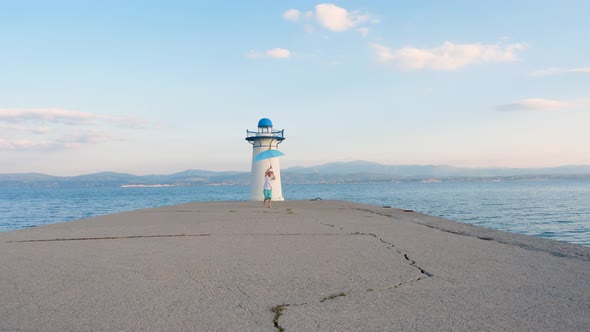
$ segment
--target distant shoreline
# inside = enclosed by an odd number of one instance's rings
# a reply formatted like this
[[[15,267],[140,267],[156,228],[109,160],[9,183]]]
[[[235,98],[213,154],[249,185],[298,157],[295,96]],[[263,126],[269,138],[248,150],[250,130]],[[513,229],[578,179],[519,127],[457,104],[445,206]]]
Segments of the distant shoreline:
[[[359,161],[355,162],[332,163],[311,167],[296,167],[283,169],[281,173],[282,183],[287,185],[306,184],[412,183],[417,182],[429,183],[452,182],[511,182],[534,181],[571,181],[590,180],[590,166],[579,165],[544,168],[503,169],[499,168],[462,168],[440,165],[387,165],[369,162]],[[37,173],[0,174],[0,188],[98,187],[120,187],[124,188],[143,187],[202,186],[221,186],[250,185],[250,172],[228,171],[187,170],[181,172],[164,175],[145,175],[141,176],[125,173],[105,172],[75,176],[55,176]]]
[[[566,181],[570,182],[583,181],[583,182],[590,181],[590,174],[577,177],[564,176],[544,177],[513,177],[499,178],[495,177],[485,178],[472,178],[468,177],[462,178],[422,178],[400,179],[376,179],[372,180],[358,179],[351,175],[347,180],[346,175],[328,179],[311,179],[299,182],[287,177],[283,178],[283,185],[341,185],[364,184],[391,184],[418,183],[427,185],[431,184],[450,183],[501,183],[534,182],[553,182]],[[0,189],[40,189],[63,188],[159,188],[186,187],[204,187],[208,186],[212,187],[225,186],[248,186],[249,182],[204,182],[162,183],[150,184],[152,183],[126,183],[111,181],[86,181],[82,182],[62,181],[0,181]]]
[[[125,184],[118,187],[123,188],[151,188],[170,187],[175,187],[184,186],[180,184]]]

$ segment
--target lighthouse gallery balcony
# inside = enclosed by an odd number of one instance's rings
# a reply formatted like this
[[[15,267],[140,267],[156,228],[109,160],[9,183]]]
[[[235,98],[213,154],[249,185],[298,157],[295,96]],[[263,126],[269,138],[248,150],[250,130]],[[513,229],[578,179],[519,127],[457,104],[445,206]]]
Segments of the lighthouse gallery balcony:
[[[262,138],[273,138],[280,142],[284,140],[285,139],[284,134],[284,129],[282,130],[274,130],[270,128],[266,127],[259,127],[259,131],[253,131],[247,130],[247,136],[245,139],[250,142],[257,139]]]

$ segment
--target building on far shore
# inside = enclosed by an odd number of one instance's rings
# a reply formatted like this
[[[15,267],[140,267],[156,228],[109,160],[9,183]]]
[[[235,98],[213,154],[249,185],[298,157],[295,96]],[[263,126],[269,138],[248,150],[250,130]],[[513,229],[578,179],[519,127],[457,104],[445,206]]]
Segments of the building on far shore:
[[[280,163],[278,157],[256,161],[256,156],[265,151],[270,150],[277,150],[278,145],[285,139],[284,134],[284,130],[274,130],[273,125],[271,120],[267,118],[261,118],[258,123],[258,127],[257,131],[253,131],[247,130],[247,136],[245,139],[253,146],[251,174],[250,179],[250,185],[251,191],[250,196],[250,200],[255,201],[264,201],[263,193],[264,175],[266,170],[272,165],[275,177],[273,184],[272,200],[279,201],[284,201],[282,193]]]

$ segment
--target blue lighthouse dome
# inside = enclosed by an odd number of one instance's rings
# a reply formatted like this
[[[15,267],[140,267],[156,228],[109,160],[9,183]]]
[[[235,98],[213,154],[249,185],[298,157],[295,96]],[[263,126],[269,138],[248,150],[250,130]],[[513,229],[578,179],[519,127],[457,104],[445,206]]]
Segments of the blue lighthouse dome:
[[[273,127],[272,121],[270,119],[266,118],[261,118],[258,123],[258,127]]]

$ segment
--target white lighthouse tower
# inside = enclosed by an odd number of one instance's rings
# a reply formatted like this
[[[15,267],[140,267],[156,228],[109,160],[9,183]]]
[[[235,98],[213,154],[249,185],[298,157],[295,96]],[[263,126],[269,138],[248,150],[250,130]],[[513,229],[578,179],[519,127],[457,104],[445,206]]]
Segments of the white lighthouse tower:
[[[278,145],[285,139],[284,134],[284,130],[274,130],[273,125],[271,120],[267,118],[261,118],[258,123],[258,131],[253,131],[247,130],[247,137],[245,138],[253,147],[252,160],[251,177],[250,188],[251,186],[250,200],[255,201],[264,201],[263,193],[264,177],[265,171],[272,165],[275,177],[275,179],[272,183],[272,200],[277,201],[283,201],[281,181],[281,176],[279,158],[273,158],[257,161],[255,159],[258,154],[267,150],[276,150]]]

